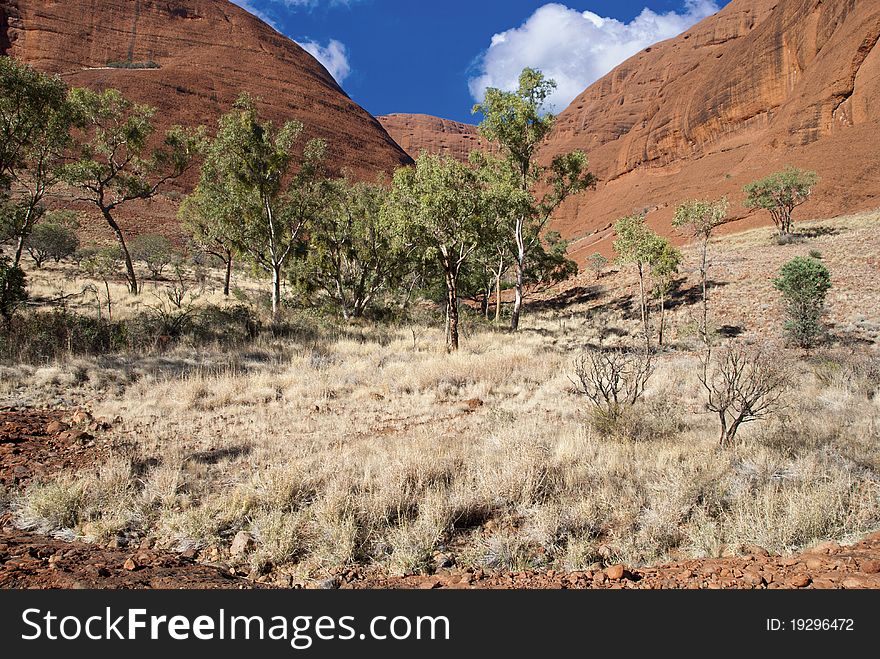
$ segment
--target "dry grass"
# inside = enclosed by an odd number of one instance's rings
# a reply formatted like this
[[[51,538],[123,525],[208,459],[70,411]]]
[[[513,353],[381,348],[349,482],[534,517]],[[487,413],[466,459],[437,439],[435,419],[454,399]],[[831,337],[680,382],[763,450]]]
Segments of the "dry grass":
[[[225,547],[239,529],[251,531],[257,547],[245,560],[262,569],[287,564],[307,573],[356,562],[376,563],[397,574],[429,570],[434,551],[453,552],[460,563],[505,568],[545,567],[578,568],[600,560],[644,563],[686,555],[718,555],[749,543],[785,552],[816,541],[864,531],[880,523],[880,473],[876,361],[829,353],[791,366],[797,386],[783,417],[743,429],[737,445],[719,450],[715,419],[703,409],[695,354],[662,355],[644,398],[621,431],[610,435],[592,427],[586,403],[572,392],[573,356],[582,328],[545,326],[515,337],[486,332],[472,336],[462,353],[446,356],[439,333],[427,332],[414,349],[410,334],[337,340],[318,348],[294,345],[245,371],[197,370],[169,376],[146,370],[118,396],[94,404],[95,413],[125,419],[115,432],[128,443],[117,458],[97,471],[65,477],[18,494],[13,504],[22,525],[98,538],[125,531],[149,536],[170,549]]]
[[[119,534],[149,537],[164,548],[201,548],[207,557],[224,556],[235,533],[247,529],[256,541],[251,553],[234,559],[263,571],[273,567],[310,576],[351,563],[372,563],[397,574],[430,570],[437,551],[455,555],[457,563],[492,568],[581,568],[598,561],[638,564],[685,556],[721,555],[755,543],[775,551],[790,551],[817,541],[864,532],[880,525],[880,363],[869,329],[879,320],[876,295],[871,291],[879,248],[874,215],[825,222],[837,231],[797,245],[773,247],[766,229],[724,239],[715,248],[713,308],[717,324],[742,326],[744,341],[771,343],[779,338],[769,278],[786,258],[813,248],[821,251],[835,278],[828,310],[838,345],[808,356],[778,349],[789,365],[793,385],[785,410],[773,419],[744,426],[734,445],[719,449],[717,419],[705,410],[694,337],[687,335],[692,307],[683,304],[671,311],[674,349],[660,354],[643,399],[611,427],[597,427],[587,404],[571,384],[576,358],[586,346],[620,344],[637,325],[622,298],[632,289],[626,272],[605,278],[603,294],[559,311],[529,312],[522,332],[512,335],[466,325],[463,351],[447,356],[438,329],[352,328],[309,338],[265,339],[238,351],[180,349],[161,355],[114,355],[2,370],[0,398],[59,396],[92,403],[94,414],[116,418],[117,456],[100,467],[3,495],[23,526],[101,540]],[[865,323],[847,325],[859,313]]]

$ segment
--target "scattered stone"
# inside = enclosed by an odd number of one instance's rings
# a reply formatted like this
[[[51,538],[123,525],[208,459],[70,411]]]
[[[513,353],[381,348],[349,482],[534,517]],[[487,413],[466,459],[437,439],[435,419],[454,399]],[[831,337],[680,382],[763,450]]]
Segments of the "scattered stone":
[[[810,570],[819,570],[823,568],[825,562],[820,558],[816,556],[809,556],[804,562],[805,567]]]
[[[848,576],[842,580],[841,584],[843,588],[850,589],[857,589],[864,588],[866,584],[859,578],[855,576]]]
[[[860,566],[861,571],[867,574],[876,574],[880,573],[880,560],[874,559],[870,559],[861,561]]]
[[[130,556],[123,564],[123,568],[128,571],[136,571],[139,566],[137,562]]]
[[[45,430],[46,434],[51,435],[55,435],[68,430],[70,426],[62,421],[55,420],[51,422],[47,425]]]
[[[787,585],[794,588],[803,588],[807,586],[811,583],[811,578],[807,575],[802,573],[800,574],[796,574],[792,576],[787,579]]]
[[[619,581],[624,577],[625,573],[625,569],[623,565],[619,564],[606,568],[605,573],[608,578],[613,581]]]
[[[230,547],[230,553],[233,557],[240,558],[242,557],[252,550],[254,546],[254,540],[250,533],[243,531],[239,531],[235,536]]]

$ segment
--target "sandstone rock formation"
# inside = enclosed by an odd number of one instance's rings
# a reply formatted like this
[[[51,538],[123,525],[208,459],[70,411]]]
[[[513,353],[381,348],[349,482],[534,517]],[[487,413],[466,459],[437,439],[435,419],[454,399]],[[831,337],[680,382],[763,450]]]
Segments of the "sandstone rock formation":
[[[566,205],[555,220],[555,228],[574,241],[573,250],[579,261],[595,250],[610,252],[611,223],[620,216],[642,209],[650,210],[649,221],[667,234],[675,204],[687,198],[729,195],[733,203],[732,214],[741,219],[725,228],[734,231],[769,220],[760,213],[749,214],[741,205],[743,185],[787,164],[818,170],[823,180],[812,202],[797,211],[800,218],[815,218],[880,206],[880,46],[880,3],[857,0],[733,0],[726,8],[676,38],[643,50],[587,89],[561,114],[543,157],[577,148],[585,150],[601,182],[597,189]]]
[[[471,151],[485,149],[487,143],[479,136],[477,126],[420,114],[392,114],[378,117],[379,121],[391,136],[411,157],[416,158],[422,150],[434,154],[438,153],[447,154],[463,161],[467,160]]]
[[[260,99],[263,113],[275,123],[294,118],[306,124],[309,137],[318,136],[328,140],[332,162],[357,176],[373,179],[379,171],[389,171],[411,160],[388,135],[377,120],[350,99],[321,65],[294,42],[227,0],[0,0],[0,54],[8,54],[44,71],[60,74],[70,86],[117,88],[134,99],[157,107],[161,129],[175,123],[216,125],[217,116],[228,110],[239,93],[246,91]],[[176,204],[166,199],[152,203],[139,212],[161,224],[172,223]],[[129,63],[143,66],[154,62],[159,68],[110,68],[109,63]],[[194,176],[184,181],[183,190],[192,185]]]

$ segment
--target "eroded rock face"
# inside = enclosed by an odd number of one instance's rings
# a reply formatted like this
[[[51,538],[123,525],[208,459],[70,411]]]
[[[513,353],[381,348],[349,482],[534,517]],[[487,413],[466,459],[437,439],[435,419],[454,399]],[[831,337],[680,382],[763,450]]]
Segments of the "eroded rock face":
[[[306,125],[308,136],[327,139],[333,166],[351,171],[355,176],[372,180],[379,171],[389,171],[411,160],[388,135],[378,121],[349,98],[320,63],[293,42],[237,6],[225,0],[0,0],[0,53],[11,55],[41,70],[61,75],[70,86],[119,89],[131,98],[157,107],[160,129],[176,123],[188,125],[204,124],[213,129],[220,114],[229,110],[236,97],[245,90],[259,99],[263,114],[276,123],[295,118]],[[159,223],[173,222],[174,205],[159,201],[144,212],[154,215]],[[112,62],[130,62],[141,66],[154,61],[160,68],[107,68]],[[184,181],[183,192],[195,182],[194,174]]]
[[[391,136],[411,157],[416,158],[423,151],[433,154],[446,154],[466,162],[471,151],[485,149],[487,143],[479,136],[477,126],[420,114],[393,114],[378,117],[379,121]]]
[[[685,198],[731,195],[734,215],[745,219],[729,228],[734,230],[767,220],[758,214],[750,215],[740,206],[742,185],[787,164],[818,170],[823,180],[812,203],[800,210],[801,217],[821,217],[880,205],[880,156],[878,150],[880,79],[880,3],[855,0],[734,0],[725,9],[676,38],[642,51],[587,89],[560,116],[544,157],[577,148],[588,151],[593,171],[602,179],[598,189],[565,206],[555,223],[567,237],[580,238],[574,247],[581,256],[598,248],[607,252],[612,221],[636,210],[649,209],[649,221],[667,233],[674,206]]]

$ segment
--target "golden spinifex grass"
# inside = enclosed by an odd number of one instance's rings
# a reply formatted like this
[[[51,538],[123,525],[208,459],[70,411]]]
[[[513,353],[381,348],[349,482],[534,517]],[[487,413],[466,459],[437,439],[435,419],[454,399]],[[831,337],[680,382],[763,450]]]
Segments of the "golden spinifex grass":
[[[0,496],[22,527],[105,541],[121,533],[173,549],[197,548],[204,557],[309,577],[348,563],[372,564],[398,574],[432,569],[438,550],[462,565],[492,568],[582,568],[597,562],[648,563],[681,556],[720,555],[754,544],[782,553],[824,539],[842,539],[880,526],[880,363],[875,342],[880,321],[872,280],[880,245],[875,213],[799,225],[809,233],[803,242],[778,246],[767,229],[719,238],[712,246],[710,323],[742,344],[769,347],[790,386],[776,414],[743,426],[730,446],[718,447],[718,415],[708,410],[693,314],[695,307],[686,295],[671,306],[669,346],[656,356],[644,395],[609,424],[572,383],[582,350],[633,343],[640,324],[626,300],[638,283],[626,269],[610,273],[582,300],[561,308],[529,309],[520,332],[512,335],[468,319],[460,353],[446,355],[441,329],[421,326],[332,326],[327,322],[286,338],[267,334],[239,347],[189,346],[0,366],[0,399],[25,405],[88,404],[97,415],[123,419],[109,433],[116,446],[111,459],[86,471],[61,474]],[[816,249],[833,274],[827,319],[833,344],[811,353],[783,348],[780,312],[770,279],[787,259]],[[35,296],[51,297],[58,283],[78,288],[82,282],[50,277],[51,269],[29,272]],[[231,541],[240,530],[253,536],[244,553],[229,556]],[[118,317],[136,315],[138,307],[119,289]],[[694,253],[686,250],[684,291],[694,286]],[[587,272],[568,286],[596,285]],[[253,292],[257,284],[242,277],[238,285]],[[196,304],[219,303],[208,291]],[[76,312],[93,314],[88,300]]]
[[[862,532],[880,524],[880,471],[876,358],[827,353],[788,364],[795,386],[781,415],[743,429],[733,446],[719,450],[715,416],[705,410],[697,354],[661,355],[644,397],[615,427],[594,423],[587,401],[575,394],[569,378],[580,328],[553,329],[553,324],[514,336],[486,332],[471,336],[464,351],[451,357],[442,351],[442,337],[428,332],[415,346],[405,330],[377,342],[364,330],[359,339],[340,339],[317,346],[285,345],[239,358],[248,367],[184,369],[182,375],[143,374],[119,394],[93,404],[96,414],[125,419],[113,432],[125,442],[105,465],[34,485],[14,495],[12,503],[19,525],[104,540],[122,531],[150,537],[161,546],[178,549],[216,547],[223,553],[237,531],[246,530],[255,538],[253,551],[234,560],[310,573],[355,562],[376,563],[396,573],[429,569],[435,550],[452,553],[460,565],[513,568],[581,568],[599,560],[644,563],[681,555],[719,555],[749,543],[784,552],[821,539]]]

